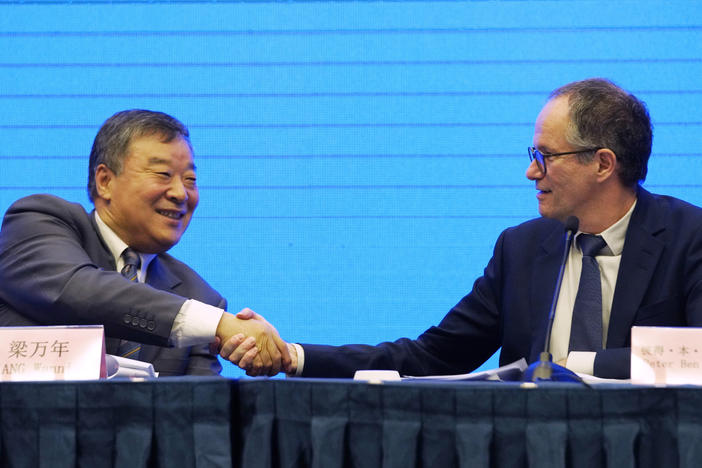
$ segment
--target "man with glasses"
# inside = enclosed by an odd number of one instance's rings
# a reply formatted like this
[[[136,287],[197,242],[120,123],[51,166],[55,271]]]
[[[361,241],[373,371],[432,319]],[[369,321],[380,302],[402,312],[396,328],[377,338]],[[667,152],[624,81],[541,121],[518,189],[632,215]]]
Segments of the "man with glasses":
[[[645,179],[652,140],[652,128],[647,109],[640,100],[605,79],[592,79],[571,83],[553,91],[537,119],[526,177],[535,183],[540,217],[503,231],[497,241],[492,258],[471,291],[441,321],[414,340],[404,338],[375,346],[359,345],[332,346],[288,344],[294,362],[287,372],[310,377],[350,377],[357,369],[395,369],[406,375],[457,374],[474,370],[501,347],[500,365],[524,358],[534,363],[545,345],[548,316],[565,247],[564,224],[570,217],[577,217],[580,224],[567,256],[550,342],[553,359],[574,371],[609,378],[628,378],[630,361],[630,330],[632,326],[702,326],[702,209],[671,197],[651,194],[639,185]],[[254,353],[251,342],[230,339],[222,348],[222,353],[254,375],[260,371],[252,363]]]

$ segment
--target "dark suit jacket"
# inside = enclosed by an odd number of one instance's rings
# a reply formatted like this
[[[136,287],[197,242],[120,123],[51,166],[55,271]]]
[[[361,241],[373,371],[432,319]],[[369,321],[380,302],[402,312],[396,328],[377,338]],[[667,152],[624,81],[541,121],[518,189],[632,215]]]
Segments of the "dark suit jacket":
[[[99,235],[94,218],[79,205],[50,195],[34,195],[16,201],[7,211],[0,232],[0,326],[87,324],[101,324],[105,326],[107,353],[115,353],[121,338],[145,344],[140,352],[140,359],[152,363],[160,375],[211,375],[220,373],[221,366],[206,346],[182,348],[168,348],[168,340],[174,319],[185,300],[191,298],[222,308],[226,308],[226,301],[189,267],[167,254],[159,254],[150,262],[146,284],[126,282],[116,270],[114,259]]]
[[[304,376],[351,377],[356,369],[397,369],[401,374],[416,375],[457,374],[474,370],[501,347],[500,364],[504,365],[524,357],[529,362],[536,361],[544,346],[547,317],[553,295],[564,244],[564,227],[559,221],[539,218],[505,230],[498,239],[491,259],[482,276],[474,282],[473,290],[448,313],[438,326],[430,328],[415,340],[402,339],[373,346],[361,345],[331,346],[303,345],[305,353]],[[595,376],[626,379],[629,375],[630,331],[631,326],[702,326],[702,209],[671,197],[654,195],[639,187],[638,198],[626,235],[612,307],[606,349],[598,352],[595,361]]]

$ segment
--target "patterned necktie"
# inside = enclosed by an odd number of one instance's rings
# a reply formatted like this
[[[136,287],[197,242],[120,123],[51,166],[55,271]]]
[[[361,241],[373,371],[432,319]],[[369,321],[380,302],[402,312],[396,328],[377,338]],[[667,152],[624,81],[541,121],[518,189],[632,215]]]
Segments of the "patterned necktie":
[[[124,262],[124,266],[121,270],[122,277],[123,276],[131,281],[138,282],[138,273],[141,263],[140,258],[137,252],[131,248],[127,247],[123,252],[121,256]]]
[[[141,262],[140,257],[137,252],[130,248],[126,248],[121,255],[121,256],[124,261],[124,265],[121,271],[121,275],[129,280],[129,281],[138,282],[138,274]],[[121,340],[117,351],[117,355],[134,359],[138,359],[141,347],[140,343],[126,340]]]
[[[569,351],[596,351],[602,349],[602,305],[601,282],[599,266],[595,257],[607,244],[602,237],[589,234],[580,234],[577,239],[578,244],[583,254],[581,275],[573,311],[570,340]]]

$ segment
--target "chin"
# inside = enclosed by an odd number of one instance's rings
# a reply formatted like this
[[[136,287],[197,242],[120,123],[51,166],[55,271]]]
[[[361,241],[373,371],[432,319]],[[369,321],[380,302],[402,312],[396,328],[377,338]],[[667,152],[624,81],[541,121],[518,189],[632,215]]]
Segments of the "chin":
[[[149,251],[143,253],[151,253],[158,254],[163,253],[169,250],[178,243],[179,238],[174,240],[169,238],[170,239],[161,239],[155,240],[151,243],[149,247]]]
[[[177,239],[176,241],[161,242],[159,245],[159,252],[157,253],[163,253],[169,250],[173,247],[178,243]]]
[[[563,222],[566,218],[567,220],[568,215],[564,215],[561,213],[555,212],[554,210],[546,208],[546,207],[539,206],[539,210],[538,210],[540,215],[545,218],[558,220]]]

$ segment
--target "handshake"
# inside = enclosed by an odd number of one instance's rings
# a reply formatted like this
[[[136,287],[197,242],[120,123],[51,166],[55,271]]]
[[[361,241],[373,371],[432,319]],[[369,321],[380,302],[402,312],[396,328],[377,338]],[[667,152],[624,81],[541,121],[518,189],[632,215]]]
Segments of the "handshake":
[[[250,376],[274,375],[282,371],[292,375],[297,369],[297,354],[295,346],[282,340],[275,328],[260,315],[250,309],[246,308],[235,315],[224,312],[217,328],[215,341],[210,348],[214,355],[216,353],[243,369]]]

